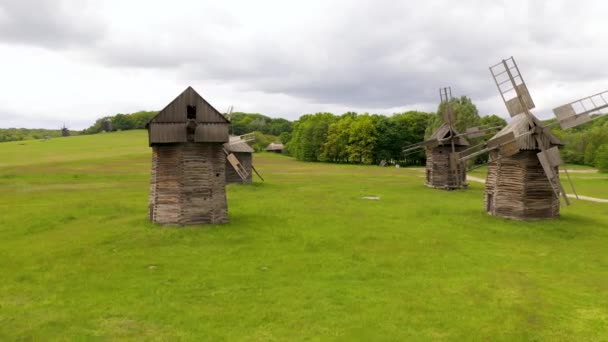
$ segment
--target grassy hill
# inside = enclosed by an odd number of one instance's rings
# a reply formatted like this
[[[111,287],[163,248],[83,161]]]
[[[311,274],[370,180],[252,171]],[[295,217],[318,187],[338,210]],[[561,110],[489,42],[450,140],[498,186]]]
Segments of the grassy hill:
[[[463,340],[605,340],[608,322],[608,205],[580,201],[564,209],[558,221],[516,222],[487,216],[482,209],[482,185],[473,183],[468,191],[443,192],[423,187],[423,170],[308,163],[277,155],[256,154],[253,161],[267,181],[249,186],[228,185],[230,225],[185,228],[161,228],[146,221],[150,155],[144,130],[0,144],[0,340],[98,339],[155,340]],[[604,175],[582,175],[586,188],[608,197],[608,178]],[[360,199],[365,195],[381,196],[378,201]]]

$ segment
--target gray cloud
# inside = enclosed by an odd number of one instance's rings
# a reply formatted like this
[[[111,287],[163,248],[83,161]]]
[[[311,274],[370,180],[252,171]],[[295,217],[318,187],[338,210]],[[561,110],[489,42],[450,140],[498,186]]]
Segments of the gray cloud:
[[[102,38],[104,31],[103,26],[90,14],[86,12],[83,2],[79,1],[43,0],[20,0],[16,1],[2,0],[0,4],[0,41],[19,44],[39,46],[52,49],[76,46],[90,45]]]
[[[249,2],[226,1],[219,4],[179,1],[163,5],[147,2],[146,11],[140,11],[139,5],[117,2],[115,8],[99,18],[82,14],[61,2],[46,0],[37,3],[39,14],[30,12],[34,2],[24,5],[22,1],[0,6],[0,40],[53,47],[78,47],[89,62],[120,70],[159,70],[180,82],[194,84],[205,82],[222,85],[237,91],[288,95],[301,103],[326,105],[334,107],[386,109],[439,102],[438,88],[450,85],[455,95],[469,95],[484,113],[506,112],[487,67],[514,55],[537,103],[549,108],[572,99],[563,99],[573,89],[608,80],[608,69],[602,68],[606,49],[602,39],[608,32],[603,16],[608,8],[602,3],[574,3],[564,0],[530,2],[523,0],[498,1],[466,0],[453,4],[446,1],[432,0],[417,2],[371,0],[294,3],[277,2],[264,7],[265,0],[251,7],[254,14],[240,8]],[[564,89],[558,94],[549,93],[556,89]]]
[[[115,42],[106,40],[101,49],[95,51],[96,57],[106,65],[120,67],[154,68],[176,70],[185,81],[212,80],[245,90],[284,94],[318,103],[381,108],[395,107],[415,103],[432,103],[438,101],[437,88],[451,84],[455,92],[483,101],[498,95],[487,67],[515,54],[528,83],[539,88],[558,82],[581,82],[608,78],[608,71],[599,71],[603,54],[597,53],[597,45],[576,46],[580,41],[594,42],[593,34],[575,34],[572,25],[547,25],[556,18],[584,21],[589,19],[581,16],[584,11],[567,3],[540,1],[530,5],[520,1],[499,3],[471,0],[455,6],[446,6],[445,2],[432,0],[419,3],[365,1],[354,4],[340,3],[311,22],[309,18],[293,20],[302,25],[302,30],[281,31],[281,26],[271,33],[257,31],[225,13],[220,20],[201,16],[197,30],[186,27],[174,32],[169,27],[171,38]],[[317,24],[322,24],[322,30],[314,30]]]

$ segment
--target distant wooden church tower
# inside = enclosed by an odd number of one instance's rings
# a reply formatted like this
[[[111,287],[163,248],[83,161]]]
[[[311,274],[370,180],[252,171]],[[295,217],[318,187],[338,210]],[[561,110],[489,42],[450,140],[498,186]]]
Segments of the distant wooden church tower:
[[[434,188],[450,190],[463,188],[467,188],[466,177],[466,171],[465,164],[456,158],[457,153],[461,152],[467,148],[469,144],[465,137],[458,133],[453,126],[446,122],[438,128],[426,143],[426,154],[427,158],[426,165],[426,185]]]
[[[152,221],[160,224],[183,225],[224,223],[228,221],[226,193],[225,189],[226,181],[226,156],[222,145],[229,140],[228,130],[229,124],[227,119],[207,102],[193,89],[193,88],[189,87],[155,116],[147,125],[150,145],[153,151],[149,205],[149,216]]]
[[[562,142],[547,129],[542,127],[542,123],[536,118],[522,113],[513,117],[509,124],[487,142],[488,146],[503,144],[511,151],[501,152],[497,150],[490,151],[491,159],[495,161],[489,164],[485,188],[485,204],[486,210],[489,214],[514,219],[536,219],[558,217],[560,210],[560,200],[539,160],[538,153],[542,150],[548,150],[554,147],[562,146]],[[559,173],[556,166],[553,171],[557,182],[559,182]],[[542,134],[531,134],[538,129],[542,129]],[[557,148],[550,150],[556,152]],[[515,137],[514,141],[509,137]]]

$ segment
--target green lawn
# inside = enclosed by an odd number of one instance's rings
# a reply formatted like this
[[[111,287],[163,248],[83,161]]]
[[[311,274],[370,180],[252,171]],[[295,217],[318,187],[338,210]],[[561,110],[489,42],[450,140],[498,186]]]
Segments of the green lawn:
[[[161,228],[146,221],[150,152],[145,131],[106,134],[0,144],[0,242],[0,340],[256,340],[260,341],[311,340],[536,340],[589,341],[608,340],[608,205],[579,201],[563,210],[560,220],[519,222],[487,216],[482,209],[482,184],[472,183],[470,190],[447,192],[425,188],[421,169],[303,163],[280,155],[255,154],[254,162],[267,181],[249,186],[228,186],[230,225],[187,228]],[[608,194],[608,182],[603,178],[584,180],[599,193]],[[366,195],[382,197],[379,201],[360,199]]]

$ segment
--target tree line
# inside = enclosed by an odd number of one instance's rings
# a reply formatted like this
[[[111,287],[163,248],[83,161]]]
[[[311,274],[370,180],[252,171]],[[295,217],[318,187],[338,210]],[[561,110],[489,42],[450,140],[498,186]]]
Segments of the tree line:
[[[422,165],[425,160],[424,151],[408,155],[403,154],[403,149],[412,144],[420,142],[429,137],[442,123],[442,117],[438,113],[442,113],[444,108],[442,103],[437,109],[436,113],[410,111],[387,116],[375,114],[350,112],[339,115],[331,113],[304,114],[294,122],[281,118],[272,118],[262,114],[237,112],[226,115],[231,122],[230,134],[239,135],[255,132],[256,139],[252,144],[255,150],[262,151],[270,142],[283,142],[286,146],[285,153],[304,161],[318,161],[344,163],[376,164],[383,160],[404,165]],[[550,128],[565,144],[561,154],[565,163],[593,166],[598,168],[604,172],[608,172],[608,116],[571,129],[563,130],[556,124]],[[505,125],[505,120],[495,115],[480,117],[476,107],[467,96],[452,99],[452,105],[457,117],[455,124],[458,131],[462,132],[468,127]],[[110,120],[113,130],[144,129],[147,122],[159,112],[155,111],[140,111],[135,113],[106,116],[97,119],[93,125],[81,131],[70,130],[71,135],[84,134],[95,134],[103,131],[103,121]],[[0,129],[0,142],[61,137],[61,130],[13,128]],[[481,155],[476,161],[483,161],[486,156]],[[481,139],[471,141],[471,145],[478,143]],[[555,119],[544,122],[553,125]]]
[[[287,152],[302,161],[320,161],[342,163],[377,164],[384,160],[390,163],[405,165],[423,165],[426,160],[424,149],[407,155],[402,152],[407,147],[425,140],[443,123],[443,118],[439,114],[416,111],[410,111],[389,116],[365,113],[361,114],[351,112],[338,116],[331,113],[322,113],[303,115],[294,124],[293,131],[287,142]],[[480,117],[477,108],[467,96],[451,99],[451,105],[456,115],[455,128],[463,133],[467,127],[506,125],[505,120],[495,115]],[[480,139],[471,139],[471,145],[478,143]],[[443,113],[443,103],[438,109],[437,113]]]
[[[608,116],[602,116],[592,121],[574,128],[563,130],[557,125],[553,126],[552,130],[555,135],[559,137],[565,145],[561,154],[563,160],[567,163],[592,166],[597,168],[604,172],[608,172]],[[555,118],[547,122],[550,124],[555,122]]]
[[[4,129],[0,128],[0,142],[18,141],[27,140],[46,139],[48,138],[61,137],[62,135],[61,129],[39,129],[17,128],[6,128]],[[70,135],[76,135],[80,132],[70,131]]]

